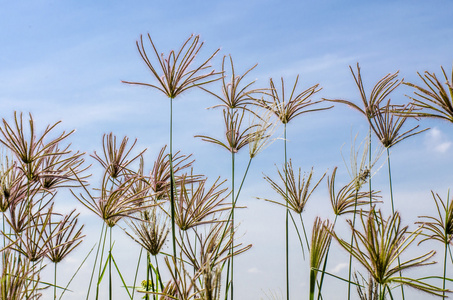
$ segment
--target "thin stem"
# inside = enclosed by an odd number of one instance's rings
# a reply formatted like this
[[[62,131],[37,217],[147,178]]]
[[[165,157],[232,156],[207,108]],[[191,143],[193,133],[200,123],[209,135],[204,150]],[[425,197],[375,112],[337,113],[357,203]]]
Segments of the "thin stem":
[[[322,272],[320,280],[318,295],[318,300],[322,299],[322,295],[321,293],[324,277],[328,259],[331,243],[329,243],[329,247],[328,247],[324,261]],[[335,218],[331,229],[333,233],[334,230],[338,215],[335,215]]]
[[[299,214],[303,230],[306,242],[307,244],[307,248],[309,252],[310,250],[310,246],[307,236],[303,220],[302,215],[303,214]]]
[[[234,249],[234,224],[235,226],[234,219],[234,213],[236,200],[235,195],[235,185],[234,187],[235,181],[235,154],[232,150],[232,211],[231,209],[232,216],[231,223],[232,221],[231,232],[231,239],[232,239],[230,252],[231,250],[231,300],[235,299],[234,298],[234,289],[233,291],[234,283],[234,257],[233,253]]]
[[[445,294],[446,280],[446,270],[447,264],[446,266],[447,256],[448,241],[447,238],[447,232],[445,232],[445,241],[444,258],[443,275],[443,298],[445,298]]]
[[[155,257],[156,265],[156,271],[159,283],[161,287],[161,291],[163,291],[164,287],[160,274],[158,263],[157,256],[153,256]]]
[[[100,282],[99,280],[101,276],[102,268],[103,270],[102,263],[103,263],[102,260],[104,252],[105,245],[107,233],[107,229],[105,226],[104,234],[103,232],[104,236],[102,246],[100,262],[98,276],[98,278],[96,290],[96,299],[98,299],[99,295],[99,290]],[[104,230],[104,227],[103,228]],[[102,234],[101,235],[102,237]],[[88,297],[87,298],[88,300]]]
[[[386,148],[387,155],[388,169],[389,179],[390,195],[391,199],[392,215],[396,214],[395,213],[394,207],[393,192],[392,184],[391,169],[390,155],[389,148]],[[403,285],[401,285],[402,299],[404,300],[405,298],[404,293],[404,289]],[[400,259],[398,256],[398,266],[400,266]],[[402,276],[401,269],[399,272],[400,276]],[[395,228],[394,230],[396,234],[397,233],[397,229]]]
[[[153,274],[151,266],[151,262],[149,254],[149,251],[148,254],[147,259],[148,263],[147,282],[146,286],[146,290],[149,291],[149,277],[151,281],[151,290],[154,292],[156,292],[154,285],[154,281]],[[153,299],[156,299],[156,295],[154,293],[153,295]]]
[[[450,258],[453,265],[453,255],[452,254],[450,245],[448,243],[448,248],[450,256]]]
[[[105,224],[104,221],[102,226],[99,240],[96,254],[92,272],[89,285],[87,294],[87,298],[86,299],[88,300],[91,286],[93,277],[94,276],[95,268],[97,261],[99,252],[102,239],[102,236],[104,229]]]
[[[143,248],[141,247],[139,256],[138,260],[135,274],[134,279],[132,293],[132,298],[134,297],[136,284],[137,279],[138,275],[138,272],[140,264],[142,254],[143,250]]]
[[[150,267],[150,255],[148,251],[147,252],[147,259],[146,276],[146,291],[149,291],[149,277],[150,269],[149,271]],[[148,293],[146,293],[145,298],[145,300],[149,300],[149,296]]]
[[[286,214],[285,238],[286,270],[286,290],[287,300],[291,299],[290,298],[289,293],[289,217],[288,194],[288,181],[287,154],[287,125],[288,124],[284,123],[284,146],[285,180],[285,192]]]
[[[358,189],[356,189],[355,195],[355,199],[353,215],[353,220],[351,238],[351,249],[352,249],[354,242],[354,232],[356,217],[357,207]],[[351,285],[352,265],[352,253],[350,253],[349,258],[349,263],[348,282],[348,300],[350,300],[351,294]]]
[[[54,262],[54,299],[58,298],[56,296],[57,278],[57,264],[58,263]]]
[[[112,298],[112,279],[111,270],[112,252],[112,227],[109,227],[109,240],[110,244],[109,249],[109,262],[108,260],[109,268],[109,300],[113,299]]]
[[[371,145],[372,140],[371,137],[371,126],[370,124],[369,131],[369,154],[368,169],[370,173],[371,174],[372,174],[371,169],[372,166],[371,165],[372,156]],[[370,208],[371,210],[372,204],[372,188],[371,177],[370,175],[368,180],[369,188],[369,192]]]
[[[245,172],[241,182],[241,184],[236,194],[234,205],[236,205],[237,202],[244,183],[246,178],[253,158],[250,158]],[[225,227],[220,240],[223,240],[225,236],[227,229],[227,227]],[[226,222],[228,224],[230,221],[232,217],[232,213],[230,209],[230,212],[228,218]],[[216,254],[217,255],[220,249],[221,248],[218,248]]]
[[[303,243],[302,238],[300,234],[299,230],[293,217],[291,212],[290,211],[289,215],[291,218],[293,224],[296,230],[296,231],[299,241],[301,245],[302,255],[303,253],[303,258],[305,261],[305,256]]]
[[[174,187],[175,183],[173,166],[172,155],[173,151],[172,150],[172,134],[173,128],[172,130],[173,124],[172,126],[173,104],[173,98],[170,98],[170,131],[169,135],[170,139],[169,146],[169,151],[170,177],[170,195],[171,211],[172,231],[173,253],[174,261],[176,262],[177,257],[176,252],[176,236],[175,229],[176,231],[175,218],[175,202]],[[177,267],[175,262],[175,274],[177,274]]]

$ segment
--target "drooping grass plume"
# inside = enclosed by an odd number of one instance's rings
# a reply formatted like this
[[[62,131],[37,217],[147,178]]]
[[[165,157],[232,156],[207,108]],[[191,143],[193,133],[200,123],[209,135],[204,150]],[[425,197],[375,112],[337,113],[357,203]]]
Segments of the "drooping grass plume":
[[[56,228],[49,232],[47,231],[47,227],[51,220],[52,213],[53,215],[53,205],[52,203],[46,212],[39,213],[28,219],[27,225],[22,233],[15,233],[19,241],[11,248],[25,256],[31,262],[41,261],[49,251],[48,245],[52,238],[56,233]]]
[[[252,132],[250,135],[249,147],[249,151],[250,161],[271,144],[276,140],[276,138],[272,138],[278,128],[279,123],[275,122],[271,120],[272,115],[272,111],[265,110],[256,112],[260,117],[254,116],[252,121],[250,127],[252,127]]]
[[[258,133],[252,129],[258,126],[257,124],[253,124],[244,128],[243,121],[245,115],[245,111],[243,109],[239,110],[235,110],[231,111],[225,108],[223,111],[225,127],[226,129],[225,133],[226,143],[218,139],[203,135],[195,135],[204,141],[216,144],[224,148],[232,153],[237,153],[241,149],[249,144],[255,137]]]
[[[441,242],[444,246],[443,278],[443,284],[442,288],[444,291],[446,286],[447,270],[447,253],[450,248],[453,238],[453,198],[449,200],[449,194],[447,195],[447,199],[445,202],[438,194],[431,191],[433,198],[435,202],[438,214],[438,217],[428,216],[427,215],[418,217],[426,220],[424,221],[416,222],[423,226],[423,228],[429,232],[427,236],[421,240],[419,244],[426,241],[435,240]],[[445,297],[445,290],[443,293],[443,297]]]
[[[371,275],[369,275],[368,280],[365,280],[361,274],[358,274],[362,277],[360,281],[356,273],[354,273],[354,276],[359,297],[360,300],[379,300],[379,286],[376,281],[375,281]]]
[[[297,76],[291,91],[289,98],[285,96],[285,88],[284,79],[281,77],[281,93],[277,89],[272,78],[270,80],[270,93],[269,91],[270,101],[263,98],[259,99],[256,99],[256,104],[269,110],[274,112],[275,114],[283,124],[286,124],[296,117],[302,114],[317,111],[329,109],[334,106],[319,108],[311,108],[311,106],[323,102],[321,101],[312,101],[311,97],[322,89],[317,85],[312,86],[296,95],[296,89],[298,84],[299,76]]]
[[[220,49],[216,51],[206,60],[194,67],[193,66],[195,59],[203,45],[203,43],[199,41],[200,37],[191,35],[176,53],[173,49],[166,57],[158,52],[149,34],[147,35],[158,63],[152,63],[147,54],[143,40],[143,35],[136,43],[140,55],[152,74],[157,84],[123,81],[124,83],[148,86],[156,89],[165,94],[170,100],[169,145],[170,186],[170,198],[172,229],[173,253],[174,260],[177,260],[176,246],[175,203],[175,183],[173,165],[172,158],[173,160],[173,101],[178,95],[191,88],[204,85],[220,79],[219,72],[212,70],[203,74],[210,66],[210,61],[217,53]]]
[[[27,259],[16,254],[9,250],[4,250],[2,257],[2,270],[0,284],[0,298],[6,300],[36,300],[42,296],[38,291],[39,276],[40,268],[35,264],[30,263]]]
[[[281,79],[281,92],[278,91],[271,77],[270,80],[270,91],[264,95],[270,96],[270,100],[266,100],[263,96],[261,99],[255,99],[257,105],[273,112],[284,126],[284,164],[286,168],[288,162],[287,157],[287,124],[296,117],[302,114],[315,111],[325,110],[330,108],[333,106],[320,108],[311,108],[311,106],[319,103],[322,101],[312,101],[311,97],[322,89],[317,84],[297,94],[296,95],[296,90],[298,83],[299,76],[297,76],[289,97],[285,96],[285,86],[283,76]],[[285,231],[286,241],[285,245],[286,249],[286,299],[289,300],[289,235],[288,231],[289,227],[289,218],[290,214],[289,207],[286,208],[286,229]]]
[[[450,78],[447,75],[443,67],[441,67],[443,78],[438,78],[434,72],[425,71],[423,75],[417,72],[418,75],[423,82],[425,86],[407,82],[403,83],[415,89],[413,97],[407,96],[411,99],[415,109],[405,114],[415,117],[421,117],[436,118],[446,120],[453,123],[453,68]]]
[[[130,147],[127,146],[129,139],[126,135],[118,146],[117,144],[117,137],[112,133],[108,134],[109,135],[104,134],[103,139],[103,157],[100,157],[94,150],[94,155],[90,155],[101,164],[105,171],[104,176],[108,176],[114,180],[120,176],[129,174],[134,172],[129,169],[129,165],[143,154],[146,150],[146,149],[142,151],[138,154],[132,158],[129,157],[133,149],[137,142],[137,138]]]
[[[209,188],[206,184],[207,179],[198,181],[194,190],[188,188],[184,180],[181,181],[179,186],[178,197],[175,207],[175,221],[179,228],[183,231],[198,225],[211,223],[219,221],[214,216],[214,214],[229,210],[232,208],[224,201],[230,194],[226,193],[228,189],[222,185],[227,181],[225,180],[221,182],[219,177]],[[208,218],[208,216],[212,216],[212,218]]]
[[[401,107],[390,104],[390,98],[383,107],[379,102],[373,108],[373,116],[370,120],[371,127],[379,140],[385,148],[389,148],[403,140],[427,130],[425,129],[413,132],[420,126],[418,125],[401,133],[401,129],[407,119],[409,114],[414,110],[413,106],[411,104]]]
[[[53,130],[60,122],[58,122],[52,125],[48,125],[40,136],[37,136],[35,130],[34,121],[30,113],[29,118],[29,131],[27,132],[23,123],[22,113],[18,115],[15,111],[14,116],[14,123],[12,126],[3,118],[3,126],[0,126],[0,131],[4,138],[0,138],[1,143],[11,150],[18,160],[20,166],[18,166],[30,181],[37,180],[40,170],[40,159],[47,156],[61,155],[68,153],[67,150],[58,152],[48,151],[50,149],[54,147],[74,132],[74,131],[67,133],[63,131],[62,133],[55,138],[50,138],[50,134]]]
[[[129,222],[129,226],[133,233],[133,235],[126,231],[129,236],[149,253],[154,256],[158,255],[166,241],[169,232],[168,223],[166,215],[157,211],[157,207],[153,207],[148,210],[140,211],[140,217]]]
[[[311,300],[315,299],[315,290],[317,279],[318,270],[319,270],[322,262],[325,258],[331,243],[332,236],[330,233],[332,230],[332,225],[328,220],[322,221],[318,216],[314,222],[312,232],[310,254],[310,270],[309,293],[309,299]],[[318,290],[318,294],[320,294],[322,290]]]
[[[250,143],[256,141],[259,137],[263,138],[263,134],[262,131],[266,129],[258,124],[252,124],[248,126],[243,126],[243,121],[245,114],[248,110],[243,108],[237,109],[226,108],[223,110],[225,129],[225,134],[226,140],[225,142],[218,139],[203,135],[197,135],[194,137],[200,137],[204,141],[217,144],[231,153],[231,209],[228,221],[232,223],[231,231],[234,228],[235,216],[234,212],[240,189],[236,195],[235,182],[235,156],[239,150],[246,146]],[[231,256],[227,270],[227,285],[231,291],[231,299],[234,299],[234,265],[233,256]],[[247,175],[250,164],[253,157],[251,156],[242,180],[241,187]],[[234,242],[231,247],[231,252],[233,252]],[[234,236],[234,230],[230,233]],[[231,273],[231,282],[230,279],[230,271]]]
[[[344,186],[337,192],[335,190],[335,183],[337,168],[336,166],[332,172],[332,175],[327,177],[327,184],[329,192],[330,199],[333,211],[336,216],[352,213],[356,211],[358,207],[361,207],[365,205],[369,205],[370,196],[374,203],[376,203],[378,198],[380,198],[379,191],[371,191],[371,195],[369,191],[356,191],[356,179],[352,179],[349,183]]]
[[[47,192],[52,193],[59,188],[76,187],[78,186],[78,181],[73,174],[78,174],[80,180],[84,180],[90,175],[82,175],[83,172],[87,170],[90,166],[83,167],[84,160],[83,157],[84,153],[77,152],[72,155],[68,145],[65,149],[61,150],[58,147],[58,143],[53,146],[48,148],[45,152],[47,155],[40,159],[41,171],[38,177],[43,190]]]
[[[200,295],[201,299],[220,299],[221,277],[222,270],[226,262],[232,257],[240,254],[250,249],[252,245],[246,245],[244,246],[240,243],[234,243],[233,239],[235,235],[232,230],[232,222],[222,222],[210,223],[208,226],[198,226],[193,228],[195,236],[195,241],[193,242],[188,238],[184,239],[184,244],[180,246],[184,254],[187,258],[188,263],[193,267],[195,275],[199,273],[200,291]],[[185,231],[186,236],[188,237],[188,232]],[[229,293],[225,293],[226,298]],[[224,289],[228,289],[227,285]]]
[[[158,156],[153,165],[153,167],[146,179],[148,182],[156,200],[166,199],[170,190],[170,180],[172,176],[171,172],[169,155],[165,154],[166,146],[163,146],[159,152]],[[182,171],[192,166],[194,160],[190,160],[192,155],[182,155],[179,151],[173,154],[172,162],[173,164],[173,172],[175,187],[179,184],[182,179],[182,175],[179,175]],[[190,181],[196,182],[202,176],[191,176]],[[184,179],[189,184],[189,176],[185,174]]]
[[[377,171],[372,172],[372,169],[375,165],[381,156],[383,151],[382,147],[378,148],[375,150],[371,160],[369,159],[370,147],[371,146],[369,138],[366,138],[356,147],[358,134],[352,139],[350,151],[349,162],[347,162],[342,153],[342,156],[346,167],[352,182],[356,190],[357,191],[361,190],[364,184],[368,182],[370,179]]]
[[[28,187],[25,175],[20,171],[15,162],[7,160],[6,165],[2,166],[4,168],[1,172],[0,179],[1,188],[0,193],[0,211],[4,213],[10,208],[10,205],[16,205],[24,200],[30,192],[27,192]]]
[[[316,182],[312,188],[310,187],[314,171],[312,166],[310,172],[302,174],[301,168],[299,168],[297,177],[294,171],[291,159],[290,159],[286,167],[282,168],[282,170],[277,169],[282,184],[277,183],[268,176],[263,177],[283,199],[285,203],[268,199],[264,200],[286,207],[288,203],[289,208],[298,214],[302,214],[309,198],[325,176],[325,172],[317,182]],[[286,190],[289,192],[287,196]]]
[[[210,107],[213,108],[220,107],[224,107],[230,109],[244,109],[248,110],[249,105],[253,104],[254,98],[250,95],[265,91],[262,89],[249,89],[256,81],[252,81],[242,86],[242,81],[248,74],[251,71],[257,66],[257,64],[252,67],[245,72],[241,75],[236,75],[232,57],[229,54],[229,59],[231,70],[230,82],[226,80],[227,76],[225,75],[227,71],[225,66],[225,62],[228,56],[224,56],[222,62],[222,74],[225,74],[222,78],[222,94],[218,95],[212,92],[201,86],[199,87],[201,88],[215,97],[223,103]]]
[[[75,209],[68,214],[63,216],[62,216],[58,222],[52,221],[53,214],[50,216],[50,220],[47,224],[47,229],[44,234],[48,242],[45,244],[47,249],[46,255],[54,264],[54,299],[58,298],[56,294],[57,282],[57,265],[77,247],[79,246],[85,236],[81,234],[84,226],[85,225],[77,226],[79,214],[75,214]]]
[[[80,193],[77,195],[71,188],[71,192],[78,201],[91,211],[100,217],[105,222],[108,227],[112,227],[116,225],[121,218],[128,217],[134,217],[133,215],[153,205],[146,201],[149,197],[148,191],[149,187],[145,187],[141,190],[132,190],[137,181],[142,180],[141,176],[133,175],[124,176],[124,181],[120,182],[117,186],[110,189],[110,184],[104,180],[98,195],[93,195],[85,184],[81,183],[86,195]]]
[[[295,175],[291,159],[288,163],[282,170],[277,170],[281,181],[280,184],[277,183],[268,176],[263,177],[271,186],[283,199],[284,203],[269,199],[264,199],[267,201],[286,207],[290,209],[300,216],[301,223],[303,230],[307,247],[310,250],[310,246],[303,221],[302,214],[309,199],[313,192],[318,186],[326,174],[325,172],[312,188],[311,183],[314,171],[313,168],[302,176],[301,168],[299,168],[298,176]],[[302,252],[304,248],[302,244]]]
[[[159,53],[149,33],[147,36],[151,45],[154,58],[157,59],[157,64],[152,62],[149,58],[147,52],[142,36],[140,36],[140,40],[136,42],[137,48],[141,57],[151,72],[154,79],[157,80],[157,84],[153,84],[137,82],[123,81],[124,83],[148,86],[156,89],[165,94],[168,98],[173,99],[185,91],[193,87],[203,85],[220,79],[217,75],[221,74],[213,70],[200,75],[200,73],[210,68],[209,64],[212,58],[217,54],[220,49],[216,50],[209,58],[193,67],[195,60],[204,43],[200,41],[200,35],[192,35],[186,40],[178,51],[171,50],[166,58],[163,53]]]
[[[388,74],[379,80],[373,88],[368,97],[362,80],[361,71],[359,64],[357,62],[357,72],[356,74],[350,65],[349,67],[359,91],[363,107],[359,107],[361,106],[352,101],[343,99],[330,99],[322,98],[327,101],[344,104],[360,112],[370,121],[375,115],[376,110],[375,109],[376,105],[378,105],[388,97],[390,93],[398,87],[398,86],[403,82],[397,79],[399,71],[392,74]]]
[[[356,243],[351,244],[342,239],[334,232],[333,235],[340,245],[358,261],[369,273],[379,285],[379,299],[384,299],[386,294],[391,295],[392,286],[397,285],[405,285],[433,295],[442,296],[443,290],[418,279],[414,278],[404,277],[399,273],[408,269],[420,267],[435,263],[427,261],[435,254],[435,251],[431,251],[419,256],[405,261],[401,263],[397,263],[398,258],[402,255],[421,233],[421,228],[409,233],[408,226],[403,227],[401,224],[401,218],[398,212],[392,215],[388,218],[384,219],[380,210],[376,211],[372,209],[368,214],[361,214],[360,217],[362,227],[361,230],[354,227],[351,221],[349,223],[353,236],[355,237]]]

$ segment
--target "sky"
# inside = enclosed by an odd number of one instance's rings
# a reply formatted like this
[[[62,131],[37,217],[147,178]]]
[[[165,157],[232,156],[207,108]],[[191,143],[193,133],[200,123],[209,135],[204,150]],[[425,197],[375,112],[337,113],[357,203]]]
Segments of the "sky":
[[[219,71],[223,55],[232,55],[237,73],[241,73],[258,64],[247,78],[258,88],[267,87],[270,78],[292,84],[298,74],[300,90],[319,83],[322,90],[314,96],[314,100],[340,98],[360,103],[359,94],[349,68],[360,64],[365,87],[369,92],[381,77],[397,71],[406,81],[422,84],[417,72],[429,71],[441,75],[441,65],[450,73],[453,62],[453,3],[449,1],[279,1],[273,0],[251,1],[24,1],[1,1],[0,16],[0,117],[11,123],[14,112],[31,113],[39,129],[61,120],[57,128],[61,131],[77,130],[69,137],[73,149],[86,153],[94,175],[101,170],[87,155],[102,149],[102,136],[111,132],[120,137],[127,136],[132,140],[137,139],[136,151],[146,148],[145,165],[149,170],[159,150],[168,142],[169,100],[154,89],[123,84],[121,80],[154,83],[134,44],[140,37],[149,33],[159,51],[165,53],[178,48],[192,34],[199,34],[204,44],[199,56],[200,62],[220,48],[211,65]],[[284,265],[284,209],[256,198],[279,198],[263,180],[263,174],[277,179],[276,167],[282,166],[283,141],[278,139],[256,158],[250,170],[239,203],[248,207],[239,211],[241,242],[253,245],[252,249],[237,258],[235,293],[238,299],[265,299],[271,295],[283,295],[285,288]],[[423,119],[418,122],[410,120],[407,128],[418,125],[429,130],[402,142],[391,149],[394,196],[403,221],[413,229],[418,216],[435,211],[431,190],[444,196],[451,187],[453,158],[450,154],[453,138],[452,123]],[[333,109],[300,116],[288,124],[288,155],[296,168],[308,171],[313,167],[318,178],[338,165],[339,184],[350,180],[342,155],[348,160],[351,142],[357,133],[359,142],[368,135],[368,126],[363,115],[337,103]],[[193,137],[197,134],[223,136],[223,118],[220,110],[205,108],[218,104],[216,99],[202,91],[192,89],[174,101],[174,147],[186,154],[193,153],[198,171],[211,178],[229,178],[229,153]],[[95,242],[101,224],[97,217],[82,209],[70,193],[58,200],[58,206],[65,211],[77,207],[86,226],[86,240],[66,265],[67,270],[74,270]],[[297,239],[291,235],[291,296],[298,298],[308,295],[308,267],[301,255]],[[333,219],[325,178],[308,203],[304,215],[305,224],[311,224],[316,216]],[[134,272],[126,267],[137,257],[129,250],[140,251],[118,228],[117,260],[129,277]],[[384,213],[390,213],[387,167],[384,155],[377,163],[373,181],[374,189],[382,191]],[[345,276],[347,255],[336,243],[330,272]],[[87,270],[85,266],[71,286],[74,291],[64,299],[79,299],[86,289]],[[407,103],[413,91],[408,86],[401,86],[392,95],[392,101]],[[238,153],[238,175],[244,172],[248,152]],[[419,253],[437,246],[425,243],[411,251]],[[336,289],[327,289],[325,299],[337,299]],[[329,277],[328,284],[343,290],[345,285]],[[219,84],[210,84],[209,89],[219,93]],[[430,269],[440,273],[442,268],[438,265]],[[427,299],[416,292],[413,299]],[[341,231],[348,235],[345,225]]]

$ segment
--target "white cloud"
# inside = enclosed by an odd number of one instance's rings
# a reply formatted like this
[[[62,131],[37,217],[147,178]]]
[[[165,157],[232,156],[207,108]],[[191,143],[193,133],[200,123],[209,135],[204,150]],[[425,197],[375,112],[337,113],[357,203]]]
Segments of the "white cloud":
[[[334,274],[338,273],[345,268],[348,267],[348,263],[340,263],[335,266],[335,267],[331,269],[331,273],[335,273]]]
[[[250,268],[246,271],[249,273],[258,274],[256,273],[261,273],[261,272],[258,268],[254,267]]]
[[[441,153],[444,153],[451,148],[452,143],[442,131],[435,127],[428,131],[427,135],[425,135],[425,144],[426,146],[429,150]]]

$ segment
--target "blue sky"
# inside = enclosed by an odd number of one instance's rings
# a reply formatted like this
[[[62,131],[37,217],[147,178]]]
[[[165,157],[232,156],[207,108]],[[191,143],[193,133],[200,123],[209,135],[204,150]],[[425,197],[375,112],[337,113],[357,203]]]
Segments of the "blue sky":
[[[450,72],[453,61],[453,2],[447,1],[233,1],[25,1],[19,2],[1,1],[0,22],[0,116],[11,122],[14,111],[30,112],[41,127],[61,120],[60,130],[77,130],[69,139],[74,148],[88,153],[101,150],[102,134],[112,132],[138,140],[137,150],[148,147],[145,157],[148,169],[162,146],[168,142],[168,100],[155,90],[123,84],[121,80],[153,82],[138,53],[134,42],[143,34],[150,33],[159,51],[166,53],[180,46],[191,33],[199,34],[205,43],[199,57],[205,58],[217,49],[222,49],[212,62],[214,69],[220,69],[222,56],[232,54],[238,73],[258,64],[248,78],[256,81],[255,87],[266,87],[270,77],[278,81],[281,76],[291,84],[299,73],[301,89],[319,83],[323,89],[314,98],[343,98],[359,102],[358,92],[348,67],[360,62],[365,87],[369,90],[384,75],[398,70],[405,80],[421,84],[417,74],[426,70],[440,74],[440,65]],[[276,166],[281,166],[283,146],[280,139],[258,156],[252,167],[240,202],[249,207],[239,213],[244,243],[253,243],[253,249],[238,258],[237,280],[244,283],[235,286],[239,299],[259,299],[273,291],[278,294],[284,291],[284,249],[283,228],[284,212],[271,204],[262,202],[254,197],[276,197],[262,178],[263,173],[275,178]],[[433,120],[422,120],[419,126],[432,129],[392,147],[392,162],[395,196],[403,214],[403,220],[410,224],[418,216],[434,209],[430,189],[445,195],[453,179],[451,172],[452,124]],[[307,172],[313,165],[318,176],[338,165],[343,184],[349,180],[340,152],[347,156],[351,139],[358,133],[361,139],[368,133],[365,119],[355,111],[337,104],[333,109],[297,118],[288,125],[289,154],[295,166]],[[204,109],[217,103],[215,99],[200,91],[191,91],[175,101],[175,147],[186,153],[194,153],[198,170],[212,178],[219,176],[228,177],[229,155],[223,151],[192,137],[197,134],[221,136],[223,132],[221,111]],[[293,239],[292,296],[307,295],[308,273],[306,263],[300,260],[298,243]],[[316,215],[331,218],[326,183],[323,181],[306,208],[306,224],[310,224]],[[96,237],[99,223],[95,216],[85,213],[83,217],[87,226],[85,248],[78,251],[70,268],[90,249]],[[388,195],[385,159],[381,159],[376,165],[383,166],[375,176],[375,189],[381,190],[385,200]],[[409,100],[403,95],[413,93],[408,87],[402,86],[392,96],[392,100],[403,103]],[[126,249],[118,245],[118,260],[127,265]],[[68,208],[78,206],[75,199],[60,200],[61,207]],[[339,263],[331,269],[341,268],[342,251],[337,247]],[[83,281],[72,287],[79,291],[84,289]],[[247,154],[245,150],[238,163],[245,163]],[[209,88],[214,91],[220,87],[213,83]],[[118,231],[119,239],[127,239]]]

